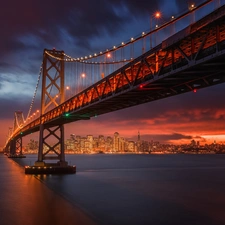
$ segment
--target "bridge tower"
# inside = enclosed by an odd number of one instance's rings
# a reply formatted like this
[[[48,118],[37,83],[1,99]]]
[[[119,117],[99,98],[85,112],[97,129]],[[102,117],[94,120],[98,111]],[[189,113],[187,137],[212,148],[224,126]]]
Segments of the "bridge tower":
[[[10,140],[9,151],[9,157],[21,157],[23,156],[22,149],[22,137],[17,137],[16,139],[12,139]],[[24,117],[22,111],[15,111],[14,116],[14,124],[13,128],[9,128],[9,129],[8,137],[9,139],[12,133],[17,131],[24,123]]]
[[[8,131],[7,140],[10,140],[11,136],[13,133],[13,127],[9,127]],[[6,145],[4,149],[4,153],[8,155],[10,154],[10,145]]]
[[[52,124],[45,124],[43,119],[43,115],[50,110],[64,102],[64,55],[64,51],[50,50],[45,49],[43,53],[42,81],[41,111],[41,121],[39,138],[39,142],[38,161],[35,162],[35,166],[45,166],[46,164],[43,160],[59,160],[55,165],[62,166],[67,166],[67,162],[65,161],[64,144],[64,125],[51,123]]]

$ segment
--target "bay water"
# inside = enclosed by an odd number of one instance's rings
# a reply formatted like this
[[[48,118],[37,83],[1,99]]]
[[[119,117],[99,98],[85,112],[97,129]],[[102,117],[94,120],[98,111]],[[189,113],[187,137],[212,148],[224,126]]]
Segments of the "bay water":
[[[76,165],[77,169],[76,174],[60,175],[24,175],[24,165],[33,165],[37,159],[37,155],[29,155],[25,158],[12,160],[0,154],[0,217],[0,225],[17,224],[35,225],[39,224],[46,225],[55,224],[59,225],[70,224],[133,225],[225,225],[225,155],[221,154],[204,155],[188,154],[154,155],[122,154],[95,154],[91,155],[66,155],[66,159],[70,165]]]

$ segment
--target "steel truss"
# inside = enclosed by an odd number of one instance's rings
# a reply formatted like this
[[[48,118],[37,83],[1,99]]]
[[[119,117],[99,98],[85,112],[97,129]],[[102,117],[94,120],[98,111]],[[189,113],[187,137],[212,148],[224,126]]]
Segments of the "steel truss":
[[[10,140],[9,152],[11,156],[20,155],[22,155],[22,137],[21,135],[14,138],[11,138],[12,134],[18,130],[20,130],[22,125],[24,124],[24,117],[22,111],[15,111],[14,116],[14,124],[13,128],[9,128],[8,137]],[[8,148],[6,150],[8,153]]]
[[[41,115],[45,114],[49,110],[56,107],[64,101],[64,61],[62,60],[64,56],[64,51],[47,50],[58,59],[53,59],[47,54],[45,49],[44,51],[43,62],[42,92],[41,105]],[[38,159],[35,165],[43,165],[45,160],[59,160],[58,164],[63,165],[68,164],[65,162],[64,145],[64,125],[57,125],[50,128],[47,124],[41,123],[40,128]],[[52,144],[52,137],[56,143]],[[49,154],[54,154],[50,156]]]
[[[22,155],[22,137],[20,137],[16,139],[15,142],[15,148],[16,152],[15,153],[19,155]]]
[[[225,81],[224,73],[225,59],[225,5],[209,15],[164,41],[153,49],[134,60],[120,69],[116,71],[60,105],[47,113],[41,119],[43,123],[53,123],[57,118],[59,122],[65,123],[85,118],[89,118],[93,116],[140,104],[175,95],[217,84]]]

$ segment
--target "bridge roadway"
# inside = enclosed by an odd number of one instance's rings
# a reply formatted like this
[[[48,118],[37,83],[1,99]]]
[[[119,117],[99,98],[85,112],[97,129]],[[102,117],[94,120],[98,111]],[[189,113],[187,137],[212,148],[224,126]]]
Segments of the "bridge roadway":
[[[74,96],[57,107],[49,111],[32,122],[26,125],[15,134],[14,137],[24,136],[28,134],[39,130],[40,124],[45,124],[45,126],[52,127],[56,125],[70,123],[78,120],[89,119],[94,116],[149,102],[203,88],[225,82],[225,76],[224,72],[225,64],[225,7],[224,5],[195,23],[189,26],[165,40],[157,46],[124,66],[118,70]]]

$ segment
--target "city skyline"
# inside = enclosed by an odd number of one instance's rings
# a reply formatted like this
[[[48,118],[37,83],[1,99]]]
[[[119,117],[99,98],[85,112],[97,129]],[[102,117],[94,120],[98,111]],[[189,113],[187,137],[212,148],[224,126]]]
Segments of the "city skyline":
[[[47,4],[45,9],[39,6],[45,3],[41,1],[32,5],[23,0],[19,3],[15,2],[19,8],[15,12],[9,3],[4,2],[0,12],[5,19],[0,22],[3,29],[2,41],[0,45],[2,52],[0,59],[0,98],[1,102],[0,121],[1,126],[0,137],[0,147],[4,146],[8,130],[13,124],[14,111],[21,110],[26,114],[29,108],[33,95],[35,84],[42,58],[43,49],[56,47],[56,49],[61,49],[73,56],[85,55],[95,50],[104,49],[129,38],[149,28],[149,15],[159,9],[165,18],[183,11],[192,2],[169,1],[150,1],[155,8],[151,7],[146,2],[139,4],[135,1],[114,1],[102,2],[104,10],[98,9],[92,1],[84,1],[89,4],[80,3],[75,6],[73,1],[68,1],[62,9],[55,4],[54,6]],[[166,143],[187,143],[194,139],[204,143],[209,143],[214,141],[225,142],[225,105],[223,104],[224,84],[215,86],[184,94],[141,105],[92,118],[88,121],[79,121],[65,126],[66,135],[72,132],[82,135],[92,134],[97,136],[100,132],[106,136],[116,131],[127,138],[134,138],[138,130],[147,140],[151,139]],[[35,107],[39,108],[40,102],[35,102]],[[25,11],[24,16],[17,13]],[[59,14],[64,16],[58,18]],[[54,10],[47,10],[53,7]]]
[[[209,144],[203,143],[203,144],[193,139],[189,143],[185,144],[174,145],[172,144],[164,144],[154,140],[148,141],[142,139],[139,131],[135,140],[127,139],[122,136],[116,131],[112,136],[105,136],[101,134],[97,136],[89,135],[83,136],[72,134],[70,134],[70,137],[65,139],[64,148],[66,154],[97,154],[101,153],[112,154],[121,154],[125,153],[144,154],[208,154],[225,154],[225,143],[222,144],[214,142]],[[38,152],[39,146],[39,142],[31,138],[28,143],[23,146],[23,154],[33,154]],[[48,151],[48,146],[44,146],[44,151]],[[59,152],[59,146],[54,149]]]

